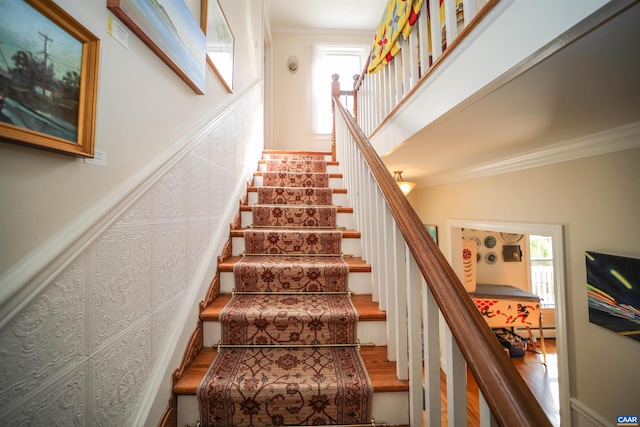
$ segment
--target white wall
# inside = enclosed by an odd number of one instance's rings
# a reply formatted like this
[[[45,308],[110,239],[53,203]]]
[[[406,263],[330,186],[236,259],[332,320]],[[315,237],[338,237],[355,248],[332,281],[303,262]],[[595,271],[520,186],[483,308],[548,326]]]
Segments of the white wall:
[[[565,227],[565,258],[568,308],[566,306],[571,398],[572,405],[586,408],[612,426],[617,415],[637,412],[640,372],[637,368],[640,357],[640,343],[621,336],[589,322],[586,289],[585,250],[591,250],[639,258],[640,223],[636,217],[640,206],[640,169],[637,165],[640,160],[640,148],[542,167],[456,183],[416,189],[408,196],[424,223],[444,226],[447,219],[470,219],[494,221],[559,224]],[[440,246],[443,253],[449,253],[448,233],[439,233]]]
[[[107,153],[108,163],[106,168],[85,164],[82,159],[4,143],[0,143],[0,204],[3,208],[0,217],[0,272],[4,272],[61,228],[124,182],[134,176],[148,163],[162,154],[190,129],[203,120],[230,98],[211,70],[206,71],[206,96],[198,96],[135,35],[129,31],[129,49],[125,48],[106,32],[107,16],[111,15],[106,6],[106,0],[77,1],[73,0],[56,0],[58,4],[101,40],[95,147]],[[240,90],[261,76],[262,50],[261,1],[227,1],[222,4],[236,39],[236,88]],[[199,0],[187,0],[199,24]]]
[[[496,284],[509,285],[528,290],[527,264],[525,261],[528,256],[528,249],[524,238],[516,244],[520,246],[522,253],[522,262],[505,262],[502,253],[502,248],[505,243],[497,232],[465,228],[462,232],[463,239],[479,238],[480,242],[478,249],[481,258],[477,265],[477,283],[482,284]],[[493,236],[496,240],[496,245],[492,248],[487,248],[484,243],[487,236]],[[494,264],[490,264],[486,262],[486,255],[492,252],[498,257]]]
[[[316,151],[331,151],[331,145],[330,140],[316,140],[312,128],[311,80],[312,76],[312,47],[314,43],[319,42],[342,44],[370,44],[374,34],[359,36],[338,36],[326,34],[309,34],[277,33],[273,36],[273,128],[273,149],[311,150]],[[291,56],[297,57],[299,69],[295,74],[288,71],[287,64],[287,59]],[[327,102],[331,101],[331,79],[327,83]],[[344,79],[341,75],[343,87],[352,84],[351,78]]]
[[[128,50],[105,33],[108,12],[105,0],[56,0],[58,4],[101,39],[96,148],[108,153],[108,167],[89,166],[80,159],[6,143],[0,143],[0,243],[0,377],[0,425],[156,425],[171,395],[171,372],[178,367],[188,338],[197,323],[198,306],[215,272],[215,259],[228,235],[228,225],[237,211],[237,203],[256,164],[262,145],[262,2],[251,0],[221,1],[236,40],[235,94],[227,94],[212,71],[207,71],[206,95],[198,96],[131,32]],[[199,0],[186,1],[199,22]]]

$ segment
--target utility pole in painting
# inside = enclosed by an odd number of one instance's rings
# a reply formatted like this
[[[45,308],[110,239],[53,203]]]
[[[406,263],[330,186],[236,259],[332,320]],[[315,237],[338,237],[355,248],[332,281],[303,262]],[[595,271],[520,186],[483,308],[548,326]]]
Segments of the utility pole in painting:
[[[42,52],[44,55],[44,67],[46,70],[46,64],[48,56],[47,51],[47,46],[49,41],[53,42],[53,39],[46,35],[39,32],[39,35],[43,37],[45,39],[44,42],[44,51]]]

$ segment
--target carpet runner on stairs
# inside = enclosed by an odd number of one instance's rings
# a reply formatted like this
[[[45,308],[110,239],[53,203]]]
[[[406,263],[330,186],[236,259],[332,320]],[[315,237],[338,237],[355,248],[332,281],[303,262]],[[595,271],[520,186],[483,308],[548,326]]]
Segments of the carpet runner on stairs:
[[[235,292],[232,299],[219,316],[222,327],[222,341],[219,353],[197,391],[202,426],[350,425],[371,423],[371,405],[373,388],[357,348],[356,324],[358,317],[348,291],[348,267],[341,257],[341,233],[336,227],[336,208],[332,206],[326,162],[312,156],[272,156],[263,175],[263,187],[258,189],[258,206],[252,207],[253,227],[245,231],[245,255],[234,267]]]

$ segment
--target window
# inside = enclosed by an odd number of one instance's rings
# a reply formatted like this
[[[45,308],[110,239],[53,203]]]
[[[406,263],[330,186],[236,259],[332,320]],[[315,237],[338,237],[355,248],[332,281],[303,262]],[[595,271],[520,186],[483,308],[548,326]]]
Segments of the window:
[[[529,235],[530,250],[531,278],[532,292],[541,297],[541,308],[555,308],[554,287],[554,275],[553,262],[552,239],[550,236]]]
[[[331,95],[331,77],[334,73],[339,75],[342,89],[347,90],[351,88],[353,83],[353,75],[362,73],[369,47],[364,45],[339,45],[315,44],[314,51],[312,82],[313,118],[313,127],[315,135],[330,135],[332,130]]]

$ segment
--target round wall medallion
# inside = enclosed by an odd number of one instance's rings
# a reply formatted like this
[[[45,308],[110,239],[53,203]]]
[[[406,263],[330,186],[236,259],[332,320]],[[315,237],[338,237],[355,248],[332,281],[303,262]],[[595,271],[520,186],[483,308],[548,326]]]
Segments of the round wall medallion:
[[[493,248],[495,247],[497,242],[495,237],[493,236],[489,236],[485,238],[484,243],[487,248]]]
[[[494,252],[490,252],[486,255],[485,259],[488,264],[494,264],[497,260],[497,254]]]
[[[523,236],[523,234],[505,233],[500,233],[502,238],[506,243],[510,244],[514,244],[521,240]]]

